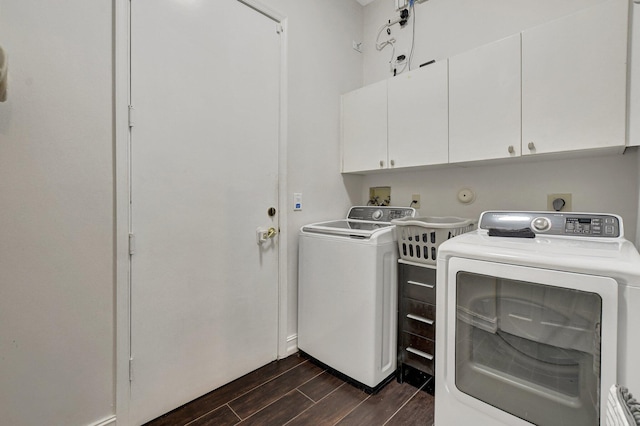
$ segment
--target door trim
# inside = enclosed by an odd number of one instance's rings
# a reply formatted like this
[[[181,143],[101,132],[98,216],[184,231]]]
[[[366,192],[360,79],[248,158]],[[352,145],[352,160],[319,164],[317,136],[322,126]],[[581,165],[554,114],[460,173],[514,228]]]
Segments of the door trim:
[[[114,259],[113,263],[115,282],[115,328],[114,343],[115,369],[114,400],[117,425],[129,425],[130,388],[129,375],[129,363],[131,347],[130,310],[130,278],[129,235],[131,227],[130,214],[131,183],[130,142],[129,122],[128,117],[131,91],[130,48],[130,0],[113,0],[113,26],[114,38],[113,59],[114,87],[113,91],[114,161]],[[295,352],[287,345],[288,305],[288,277],[289,263],[288,259],[287,174],[288,108],[288,41],[287,18],[256,0],[236,0],[268,17],[280,26],[281,41],[279,110],[280,110],[278,153],[278,207],[279,211],[278,280],[278,321],[277,354],[279,360]]]

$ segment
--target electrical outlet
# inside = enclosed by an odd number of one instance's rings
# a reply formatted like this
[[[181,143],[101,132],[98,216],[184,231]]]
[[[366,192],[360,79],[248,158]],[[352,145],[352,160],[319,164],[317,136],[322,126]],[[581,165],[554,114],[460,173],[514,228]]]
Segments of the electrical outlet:
[[[416,209],[420,209],[420,194],[413,194],[412,196],[412,200],[411,207],[415,208]]]
[[[552,211],[557,211],[568,212],[572,211],[572,193],[555,193],[553,194],[548,194],[547,199],[547,210]],[[562,201],[557,201],[554,207],[554,200],[564,200]]]

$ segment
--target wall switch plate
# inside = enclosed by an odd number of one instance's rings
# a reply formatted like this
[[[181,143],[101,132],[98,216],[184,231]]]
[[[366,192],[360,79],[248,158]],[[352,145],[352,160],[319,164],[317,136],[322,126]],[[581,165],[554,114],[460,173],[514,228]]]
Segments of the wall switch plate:
[[[302,209],[302,193],[294,193],[293,196],[293,206],[294,206],[293,210],[296,211],[301,211]]]
[[[556,193],[554,194],[548,194],[547,199],[547,210],[552,211],[557,211],[568,212],[572,211],[572,193]],[[554,200],[557,203],[554,207]],[[556,200],[562,200],[564,201],[556,201]]]
[[[412,196],[412,200],[411,207],[415,208],[416,209],[420,209],[420,194],[413,194]]]

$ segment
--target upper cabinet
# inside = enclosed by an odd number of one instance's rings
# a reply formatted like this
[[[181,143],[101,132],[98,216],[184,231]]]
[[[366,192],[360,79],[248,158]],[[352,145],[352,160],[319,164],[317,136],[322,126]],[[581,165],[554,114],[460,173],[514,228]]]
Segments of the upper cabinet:
[[[388,148],[390,164],[394,167],[407,167],[440,164],[446,164],[448,160],[448,104],[447,81],[447,61],[442,61],[425,66],[388,80]]]
[[[519,156],[521,151],[521,76],[520,33],[507,38],[456,56],[449,59],[449,162],[462,162]]]
[[[621,0],[609,0],[574,14],[522,32],[522,155],[619,146],[625,146],[628,18],[629,2]]]
[[[343,172],[364,172],[382,169],[468,162],[543,154],[609,148],[622,149],[626,144],[628,0],[606,0],[575,13],[450,58],[343,95]]]
[[[342,113],[343,172],[362,172],[375,170],[448,163],[448,124],[447,61],[426,66],[398,76],[345,94],[342,98]]]
[[[387,81],[385,80],[342,95],[342,134],[343,144],[342,151],[343,157],[342,172],[351,172],[369,171],[387,167]]]

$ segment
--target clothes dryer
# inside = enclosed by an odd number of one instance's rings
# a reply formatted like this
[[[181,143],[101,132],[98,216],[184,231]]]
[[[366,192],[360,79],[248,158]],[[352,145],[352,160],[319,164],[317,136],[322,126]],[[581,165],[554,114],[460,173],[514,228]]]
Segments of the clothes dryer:
[[[514,425],[603,425],[608,389],[615,383],[640,390],[640,365],[637,361],[640,345],[633,329],[640,321],[640,256],[634,246],[624,238],[622,218],[608,214],[536,212],[484,212],[477,230],[449,240],[439,247],[437,266],[437,295],[435,425],[472,424],[479,426]]]

